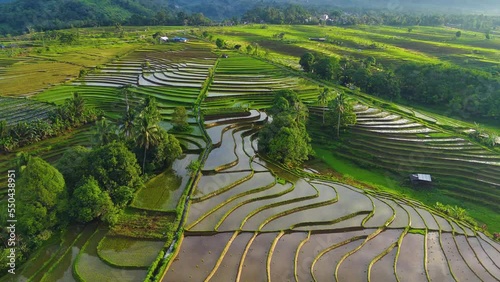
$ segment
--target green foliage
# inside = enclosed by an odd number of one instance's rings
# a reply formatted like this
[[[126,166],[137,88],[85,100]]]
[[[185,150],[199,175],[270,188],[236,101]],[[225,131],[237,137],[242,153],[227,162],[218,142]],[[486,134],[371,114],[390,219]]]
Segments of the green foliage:
[[[252,54],[254,49],[252,45],[251,46],[250,44],[246,46],[246,50],[247,54]]]
[[[399,81],[395,75],[392,71],[379,71],[373,73],[369,80],[368,92],[374,95],[382,97],[386,97],[392,100],[397,100],[400,96],[400,86]]]
[[[273,121],[265,126],[259,133],[259,151],[266,154],[272,159],[291,167],[296,166],[308,159],[309,155],[313,153],[310,143],[311,140],[306,130],[305,124],[308,114],[307,109],[302,102],[296,92],[289,90],[282,90],[276,92],[274,96],[273,105],[269,112],[273,115]]]
[[[317,59],[316,60],[311,68],[313,68],[313,72],[323,79],[330,80],[336,78],[340,67],[339,66],[339,61],[337,58],[333,57],[322,57]]]
[[[462,32],[461,31],[457,31],[455,35],[457,37],[455,38],[460,38],[462,34]]]
[[[143,148],[143,153],[142,170],[144,174],[146,171],[146,163],[147,153],[151,146],[155,146],[160,143],[160,139],[162,134],[158,125],[160,118],[160,114],[157,108],[157,105],[154,99],[147,99],[142,110],[139,114],[137,118],[135,123],[134,134],[135,139],[137,148]]]
[[[78,42],[79,38],[79,34],[74,32],[61,32],[59,36],[58,35],[59,40],[62,44],[66,44],[70,45],[75,44]]]
[[[26,165],[20,168],[20,176],[16,186],[20,189],[18,196],[18,206],[17,213],[20,233],[35,244],[46,238],[45,233],[52,231],[55,226],[64,222],[66,218],[64,215],[67,205],[67,194],[65,188],[65,182],[63,176],[52,166],[40,158],[36,157],[30,157]]]
[[[118,129],[116,126],[103,117],[98,122],[97,120],[96,125],[93,129],[93,133],[91,139],[93,146],[104,146],[113,142],[119,140]]]
[[[443,65],[430,65],[404,64],[397,69],[395,73],[400,82],[401,93],[401,97],[410,102],[415,102],[426,105],[434,105],[443,107],[448,112],[459,115],[465,118],[473,116],[479,117],[498,118],[500,114],[500,81],[498,78],[486,73]]]
[[[329,108],[329,112],[327,116],[327,124],[333,127],[337,134],[337,138],[341,137],[340,136],[340,129],[356,123],[356,115],[354,112],[352,104],[347,101],[345,94],[340,92],[335,99],[330,101],[328,105]]]
[[[223,39],[219,38],[217,38],[215,44],[216,42],[216,46],[220,49],[225,48],[226,43],[225,42]]]
[[[90,177],[83,180],[80,185],[76,188],[71,196],[70,203],[70,212],[72,217],[77,221],[82,223],[86,223],[98,218],[99,218],[105,222],[110,218],[106,217],[107,213],[114,213],[114,206],[109,194],[101,190],[98,183],[94,178]]]
[[[464,221],[474,226],[477,226],[477,222],[472,218],[470,217],[465,209],[457,206],[445,205],[439,202],[435,202],[437,203],[434,206],[434,208],[458,220]]]
[[[331,58],[323,57],[315,61],[312,71],[325,80],[338,79],[341,84],[352,89],[360,88],[363,92],[397,101],[401,98],[410,103],[416,102],[421,104],[442,107],[449,114],[458,114],[464,118],[477,117],[498,119],[500,115],[500,79],[486,72],[475,71],[443,64],[437,65],[428,65],[413,63],[404,63],[394,70],[384,69],[382,65],[376,63],[376,59],[372,57],[361,60],[355,60],[348,58],[343,58],[339,61]],[[301,65],[305,64],[304,59],[308,53],[301,58]]]
[[[198,171],[200,170],[201,166],[201,165],[200,161],[196,160],[197,161],[191,161],[187,167],[185,168],[190,172],[191,176],[195,176]]]
[[[289,113],[284,112],[274,116],[272,123],[266,125],[259,133],[259,141],[258,145],[259,151],[268,155],[268,157],[290,167],[297,166],[307,159],[313,152],[310,142],[311,140],[307,132],[304,124],[295,120]]]
[[[313,70],[313,66],[315,62],[315,57],[312,53],[308,52],[305,52],[300,59],[299,63],[305,72],[310,72]]]
[[[84,173],[87,166],[88,168],[88,157],[91,150],[87,148],[80,146],[76,146],[70,148],[65,151],[63,155],[58,161],[55,166],[63,176],[65,180],[67,187],[69,193],[71,194],[73,190],[79,182],[84,178]]]
[[[168,133],[164,130],[160,128],[158,143],[151,150],[150,156],[147,160],[148,166],[146,170],[149,171],[158,171],[166,168],[171,166],[175,159],[176,159],[182,155],[182,149],[178,140],[174,135]]]
[[[322,107],[323,105],[323,111],[322,116],[323,120],[323,124],[325,124],[325,117],[326,107],[328,103],[331,99],[331,93],[329,88],[325,87],[318,96],[318,102]]]
[[[308,110],[306,106],[302,102],[300,98],[296,92],[292,90],[280,90],[275,92],[272,104],[273,105],[269,111],[273,115],[277,115],[282,113],[286,113],[291,115],[298,121],[304,123],[308,116]]]
[[[175,130],[180,131],[187,131],[189,128],[187,111],[185,107],[181,106],[179,106],[174,109],[174,112],[172,118],[172,122],[174,125]]]
[[[95,121],[101,113],[94,109],[86,106],[84,99],[78,93],[74,92],[72,98],[66,99],[64,104],[59,106],[49,113],[49,119],[37,119],[26,122],[19,122],[9,126],[4,122],[0,127],[1,132],[0,141],[0,150],[7,151],[11,151],[16,148],[26,146],[48,138],[59,135],[69,129],[76,127]]]
[[[93,177],[98,183],[101,188],[109,193],[113,202],[117,206],[122,207],[128,204],[129,198],[123,196],[123,186],[130,188],[134,191],[143,186],[143,182],[140,176],[140,169],[137,163],[137,159],[133,153],[129,151],[125,144],[119,142],[115,142],[96,149],[89,153],[88,159],[89,161],[84,175]]]

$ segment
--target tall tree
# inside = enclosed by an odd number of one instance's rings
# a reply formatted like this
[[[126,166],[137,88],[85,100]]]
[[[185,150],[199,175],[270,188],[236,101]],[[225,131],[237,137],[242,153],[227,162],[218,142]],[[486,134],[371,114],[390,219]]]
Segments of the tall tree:
[[[154,99],[148,99],[145,101],[145,105],[142,111],[139,115],[136,122],[135,131],[136,142],[138,147],[143,148],[143,161],[142,163],[143,173],[145,173],[145,168],[147,153],[151,146],[157,145],[159,142],[161,137],[160,130],[158,124],[160,116],[156,103]]]
[[[78,92],[74,92],[73,94],[73,98],[69,100],[70,108],[73,112],[76,120],[78,120],[82,117],[85,110],[85,101],[81,95],[80,96]]]
[[[99,187],[108,192],[115,205],[120,207],[125,206],[131,198],[121,196],[124,194],[130,194],[142,187],[143,183],[140,176],[141,172],[136,156],[122,142],[115,142],[98,148],[90,152],[87,158],[88,159],[86,169],[84,175],[88,177],[92,177],[99,183]]]
[[[106,219],[106,213],[114,211],[113,203],[108,193],[102,191],[97,181],[94,178],[90,177],[83,180],[82,184],[77,187],[71,196],[70,205],[70,210],[71,216],[79,222],[86,223],[91,221],[98,217],[102,219]]]
[[[64,179],[60,172],[48,163],[37,157],[30,157],[21,162],[26,164],[20,167],[20,175],[17,186],[21,189],[19,195],[18,217],[21,234],[28,237],[33,240],[41,240],[48,239],[42,233],[50,233],[51,229],[61,222],[61,215],[67,205],[67,196]]]
[[[337,111],[338,115],[337,134],[337,138],[339,138],[339,132],[341,119],[341,115],[344,114],[346,106],[345,103],[345,94],[342,92],[340,92],[335,99],[335,110]]]
[[[300,59],[299,63],[302,67],[305,72],[311,72],[313,69],[313,65],[315,61],[315,57],[312,53],[308,52],[306,52]]]
[[[296,92],[291,90],[280,90],[275,92],[273,101],[273,105],[269,112],[273,115],[277,115],[285,112],[295,117],[297,121],[305,122],[308,116],[308,110],[306,106],[305,106]]]
[[[179,106],[175,108],[172,118],[172,123],[174,124],[174,128],[179,131],[185,131],[189,128],[187,111],[185,107],[181,106]]]
[[[325,87],[318,97],[318,100],[319,104],[323,107],[323,112],[322,116],[323,120],[323,126],[325,123],[325,115],[326,107],[328,103],[331,98],[331,93],[329,88],[327,87]]]
[[[114,141],[118,140],[117,129],[115,125],[110,123],[107,119],[103,118],[102,119],[96,122],[96,125],[94,129],[92,139],[92,143],[97,146],[103,146],[109,144]]]
[[[337,139],[340,135],[340,128],[344,126],[356,123],[356,116],[353,109],[352,105],[347,101],[347,97],[343,92],[339,92],[335,99],[331,100],[329,104],[330,111],[329,120],[331,122],[337,133]]]
[[[66,150],[61,158],[57,162],[54,166],[58,169],[65,179],[68,192],[71,194],[74,189],[84,176],[85,170],[88,165],[88,157],[91,151],[91,150],[85,147],[81,146],[76,146],[70,148]]]
[[[313,69],[315,73],[319,75],[322,79],[329,80],[335,78],[337,73],[340,68],[338,59],[337,59],[333,57],[323,57],[321,58],[316,60],[313,66]]]
[[[259,151],[268,155],[270,159],[272,159],[291,167],[296,166],[308,159],[309,155],[314,154],[310,142],[311,140],[303,123],[299,122],[288,112],[284,112],[273,116],[273,121],[265,126],[259,133],[259,141],[258,146]]]
[[[132,137],[133,130],[134,126],[134,121],[136,117],[136,112],[132,109],[130,107],[129,98],[131,85],[127,85],[121,89],[120,94],[125,96],[125,98],[126,106],[124,115],[121,118],[119,122],[119,127],[123,134],[126,140]]]

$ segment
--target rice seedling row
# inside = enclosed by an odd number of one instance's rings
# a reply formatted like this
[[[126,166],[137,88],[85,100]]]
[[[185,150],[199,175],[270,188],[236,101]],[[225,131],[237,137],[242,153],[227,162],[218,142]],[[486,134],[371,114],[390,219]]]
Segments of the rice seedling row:
[[[28,122],[33,121],[38,119],[42,120],[48,118],[51,112],[55,111],[55,107],[51,104],[38,102],[30,99],[0,97],[0,121],[5,120],[8,126],[16,124],[20,122]]]

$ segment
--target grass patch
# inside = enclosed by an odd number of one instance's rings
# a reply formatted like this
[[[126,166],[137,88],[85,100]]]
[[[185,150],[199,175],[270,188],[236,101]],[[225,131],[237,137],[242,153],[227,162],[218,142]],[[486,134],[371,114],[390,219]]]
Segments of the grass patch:
[[[317,158],[321,160],[336,172],[346,177],[346,175],[363,182],[373,184],[384,187],[386,191],[403,195],[410,192],[410,189],[402,186],[395,180],[388,175],[386,175],[381,171],[370,170],[361,168],[355,164],[341,157],[335,155],[332,149],[327,149],[326,147],[318,145],[313,145],[313,148],[316,154]]]
[[[413,234],[418,234],[426,236],[424,235],[426,235],[426,231],[427,230],[423,229],[410,228],[408,231],[408,233]]]
[[[172,231],[176,230],[175,221],[176,215],[172,213],[151,212],[129,208],[125,210],[123,214],[120,217],[117,224],[111,228],[109,235],[116,236],[122,236],[135,238],[154,239],[164,239],[171,235]]]

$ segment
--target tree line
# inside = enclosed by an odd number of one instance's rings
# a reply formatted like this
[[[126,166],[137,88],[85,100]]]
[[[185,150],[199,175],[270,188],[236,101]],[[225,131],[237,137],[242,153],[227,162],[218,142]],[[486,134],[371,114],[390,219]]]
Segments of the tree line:
[[[48,120],[36,120],[28,122],[21,122],[17,123],[12,126],[8,126],[5,120],[0,121],[0,151],[4,151],[9,152],[17,148],[29,145],[51,137],[59,135],[73,128],[96,121],[103,113],[91,107],[87,107],[83,98],[75,91],[72,98],[67,99],[64,104],[58,106],[55,110],[50,113]]]
[[[29,0],[17,0],[10,3],[0,4],[0,35],[30,33],[37,31],[57,30],[75,27],[88,27],[122,25],[144,26],[165,25],[206,25],[212,21],[201,13],[187,13],[183,11],[176,11],[157,1],[133,0],[108,0],[104,1],[60,0],[33,1]]]
[[[469,14],[419,13],[415,13],[396,11],[364,9],[341,9],[337,8],[306,6],[295,4],[286,4],[282,5],[274,4],[261,4],[247,11],[241,18],[242,22],[281,24],[308,24],[315,25],[319,24],[344,26],[355,25],[378,25],[401,26],[441,26],[447,24],[470,30],[477,30],[487,32],[500,26],[500,16],[490,16]],[[329,17],[327,20],[319,18],[326,13]]]
[[[292,90],[279,90],[274,93],[274,97],[271,108],[267,111],[272,118],[272,122],[266,124],[259,133],[259,139],[258,148],[259,152],[268,156],[269,158],[289,167],[296,167],[314,155],[314,152],[311,145],[312,140],[307,131],[307,126],[309,119],[309,111],[307,107],[301,100],[298,94]],[[332,136],[340,137],[340,129],[356,123],[356,116],[353,110],[353,106],[347,99],[346,95],[341,92],[334,93],[328,88],[324,88],[318,96],[318,103],[323,107],[322,112],[322,128],[331,133]]]
[[[366,93],[396,101],[401,100],[422,105],[433,106],[447,110],[449,114],[459,115],[465,118],[489,118],[498,119],[500,115],[500,79],[492,74],[485,72],[441,64],[432,65],[430,64],[404,63],[394,69],[387,68],[376,62],[376,58],[370,57],[359,60],[351,58],[337,58],[307,52],[301,57],[299,62],[305,72],[313,73],[326,80],[334,80],[344,86],[354,89],[359,89]]]
[[[69,148],[53,166],[42,159],[25,153],[20,153],[16,161],[18,176],[16,185],[19,189],[16,205],[18,223],[17,235],[17,262],[22,263],[37,248],[55,233],[66,228],[69,224],[76,223],[84,224],[96,220],[112,226],[116,223],[120,215],[133,199],[135,192],[143,186],[148,174],[154,173],[169,167],[182,153],[179,141],[159,126],[160,114],[155,99],[145,99],[144,103],[132,109],[128,106],[117,124],[112,124],[105,119],[99,120],[94,131],[93,146],[89,148],[80,146]],[[2,254],[0,270],[4,269],[7,250],[2,243],[0,250]],[[0,237],[3,241],[7,240],[6,230],[2,230]],[[0,215],[0,220],[6,221],[5,213]]]

